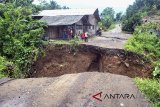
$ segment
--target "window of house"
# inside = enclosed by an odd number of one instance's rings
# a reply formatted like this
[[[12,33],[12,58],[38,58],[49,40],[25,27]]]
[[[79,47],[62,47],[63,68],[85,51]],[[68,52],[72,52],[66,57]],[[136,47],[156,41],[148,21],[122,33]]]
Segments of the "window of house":
[[[82,29],[82,26],[80,25],[75,27],[77,28],[75,29]]]
[[[88,27],[90,28],[88,29],[94,30],[95,28],[93,25]]]
[[[93,31],[95,28],[94,24],[92,27]]]

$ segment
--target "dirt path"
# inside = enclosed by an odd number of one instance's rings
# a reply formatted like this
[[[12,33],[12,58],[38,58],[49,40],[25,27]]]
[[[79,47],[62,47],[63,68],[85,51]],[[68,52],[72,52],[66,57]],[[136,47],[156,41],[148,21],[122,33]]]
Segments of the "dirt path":
[[[0,86],[0,106],[3,107],[152,107],[139,91],[134,84],[132,79],[128,77],[113,74],[105,73],[91,72],[87,72],[89,73],[69,74],[58,77],[48,78],[40,78],[34,79],[36,78],[28,79],[19,79],[10,81]],[[120,96],[116,96],[113,94],[123,94]],[[109,94],[114,95],[115,98],[109,96],[111,95]],[[92,97],[94,96],[95,98]]]
[[[103,32],[101,37],[97,37],[99,36],[89,39],[89,42],[85,44],[87,44],[97,46],[108,48],[121,49],[125,48],[124,47],[124,45],[126,41],[131,35],[132,34],[127,34],[123,33],[120,26],[118,25],[116,25],[116,28],[108,32]]]

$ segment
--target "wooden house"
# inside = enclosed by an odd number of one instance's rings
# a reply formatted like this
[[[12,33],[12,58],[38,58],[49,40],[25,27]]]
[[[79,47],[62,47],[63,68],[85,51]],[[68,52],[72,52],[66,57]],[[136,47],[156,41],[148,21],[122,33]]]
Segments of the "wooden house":
[[[98,30],[98,23],[100,20],[98,9],[60,9],[58,10],[45,10],[41,11],[38,15],[34,15],[32,16],[36,19],[39,19],[46,22],[48,27],[45,28],[45,37],[49,38],[50,39],[63,38],[67,38],[69,37],[65,37],[64,34],[66,29],[72,29],[73,31],[73,35],[79,35],[84,32],[87,31],[89,35],[95,35],[97,30]]]

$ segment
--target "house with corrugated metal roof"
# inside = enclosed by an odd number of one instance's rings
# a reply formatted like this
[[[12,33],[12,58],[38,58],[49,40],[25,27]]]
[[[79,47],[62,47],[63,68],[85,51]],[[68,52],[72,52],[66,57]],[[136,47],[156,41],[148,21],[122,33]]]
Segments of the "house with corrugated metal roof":
[[[98,23],[100,20],[98,9],[61,9],[57,10],[44,10],[42,11],[38,14],[32,16],[36,19],[39,19],[45,22],[46,22],[48,27],[45,28],[45,37],[49,38],[50,39],[62,38],[66,39],[68,38],[67,33],[67,29],[72,30],[74,36],[75,35],[80,35],[82,33],[87,31],[89,35],[95,35],[97,30],[98,30]]]

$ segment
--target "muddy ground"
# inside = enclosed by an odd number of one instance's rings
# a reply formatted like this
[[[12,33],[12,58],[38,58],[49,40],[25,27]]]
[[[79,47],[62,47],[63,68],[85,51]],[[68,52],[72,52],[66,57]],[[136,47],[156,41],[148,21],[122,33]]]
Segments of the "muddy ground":
[[[63,45],[56,45],[58,46],[52,45],[46,46],[45,49],[46,54],[45,56],[40,58],[37,62],[35,62],[32,68],[31,73],[29,77],[54,77],[59,76],[65,74],[77,73],[86,72],[106,72],[128,76],[133,78],[134,77],[150,77],[151,75],[152,68],[149,62],[144,59],[143,56],[141,56],[131,52],[126,52],[125,50],[119,49],[112,49],[102,48],[90,45],[83,44],[75,48],[79,51],[75,53],[70,51],[70,50],[69,46]]]

